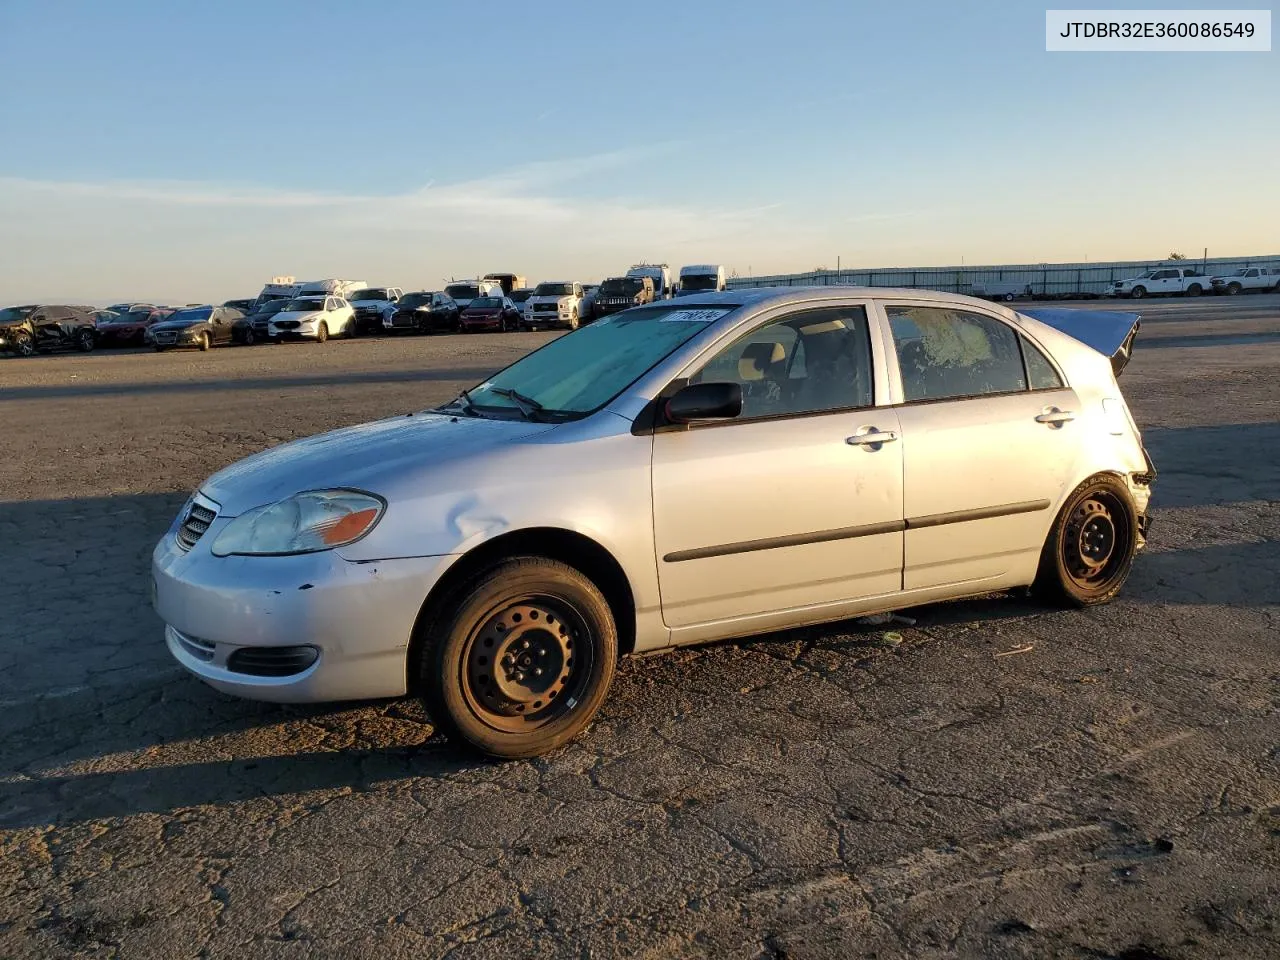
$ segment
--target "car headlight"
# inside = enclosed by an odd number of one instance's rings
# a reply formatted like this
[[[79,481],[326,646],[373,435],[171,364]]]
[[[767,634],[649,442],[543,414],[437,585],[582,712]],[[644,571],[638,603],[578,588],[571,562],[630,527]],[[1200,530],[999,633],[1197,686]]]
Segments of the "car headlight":
[[[212,545],[213,555],[288,555],[325,551],[355,542],[372,530],[386,509],[385,501],[373,495],[356,491],[339,489],[302,492],[278,502],[257,507],[234,519],[219,535]]]

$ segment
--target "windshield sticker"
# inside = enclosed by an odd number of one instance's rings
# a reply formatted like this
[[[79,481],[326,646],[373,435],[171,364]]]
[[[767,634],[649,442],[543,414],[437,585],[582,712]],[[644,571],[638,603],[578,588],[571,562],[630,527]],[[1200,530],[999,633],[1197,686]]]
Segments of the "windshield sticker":
[[[710,323],[729,313],[734,308],[724,308],[692,309],[676,310],[660,318],[660,322],[677,322]]]

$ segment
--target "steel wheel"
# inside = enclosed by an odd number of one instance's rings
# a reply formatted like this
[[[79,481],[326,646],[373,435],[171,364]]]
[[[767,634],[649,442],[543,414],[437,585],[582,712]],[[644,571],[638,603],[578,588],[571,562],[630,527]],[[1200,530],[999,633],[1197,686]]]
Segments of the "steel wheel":
[[[440,730],[491,756],[509,758],[538,756],[572,739],[588,725],[605,698],[617,661],[618,638],[612,610],[597,586],[579,570],[549,558],[525,556],[505,559],[461,582],[421,619],[409,657],[429,714]]]
[[[1106,602],[1118,593],[1128,576],[1138,549],[1137,515],[1132,498],[1120,479],[1107,475],[1100,475],[1084,482],[1067,499],[1046,542],[1035,586],[1040,594],[1048,599],[1076,606],[1086,606]]]
[[[572,707],[581,692],[582,680],[591,673],[591,647],[580,644],[575,651],[575,639],[581,640],[587,628],[581,615],[562,599],[546,597],[533,597],[507,604],[490,616],[469,641],[462,687],[469,704],[481,721],[502,732],[529,733],[554,721]]]

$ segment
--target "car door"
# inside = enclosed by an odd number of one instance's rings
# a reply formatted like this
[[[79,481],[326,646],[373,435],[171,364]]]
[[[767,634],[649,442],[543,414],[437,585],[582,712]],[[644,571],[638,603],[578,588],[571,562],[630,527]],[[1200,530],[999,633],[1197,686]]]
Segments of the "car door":
[[[1035,567],[1052,519],[1051,510],[1072,478],[1082,447],[1082,433],[1075,421],[1079,400],[1047,355],[1022,332],[996,315],[924,302],[894,301],[882,303],[897,363],[894,388],[903,440],[905,539],[904,588],[910,590],[961,584],[980,585]]]
[[[231,338],[232,321],[228,308],[215,307],[211,316],[211,338],[214,344],[225,344],[230,342]]]
[[[663,616],[679,644],[790,623],[839,617],[843,604],[900,590],[903,538],[901,443],[894,409],[872,405],[887,389],[877,389],[876,374],[884,365],[878,338],[872,338],[866,302],[850,302],[845,305],[788,311],[764,320],[692,372],[691,382],[737,381],[745,393],[742,414],[733,420],[656,430],[653,438],[652,477],[655,540]]]

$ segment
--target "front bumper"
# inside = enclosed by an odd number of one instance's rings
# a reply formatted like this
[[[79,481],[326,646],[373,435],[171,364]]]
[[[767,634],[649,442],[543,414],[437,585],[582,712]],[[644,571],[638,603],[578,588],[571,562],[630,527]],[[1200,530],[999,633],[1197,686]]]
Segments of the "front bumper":
[[[155,547],[152,566],[154,607],[165,624],[165,639],[171,654],[184,668],[219,691],[250,699],[278,702],[317,702],[402,696],[407,692],[406,655],[416,620],[426,596],[452,558],[439,556],[356,563],[345,560],[334,551],[286,557],[214,557],[209,546],[229,521],[219,518],[189,552],[179,548],[172,529]],[[259,675],[245,670],[244,663],[309,646],[317,652],[314,661],[287,675]],[[247,648],[252,656],[236,656]]]
[[[270,326],[268,335],[271,339],[286,340],[311,339],[317,338],[318,332],[318,325],[316,321],[302,322],[298,327],[290,329],[280,329]]]
[[[460,328],[464,331],[497,331],[501,329],[502,317],[494,316],[460,318]]]

